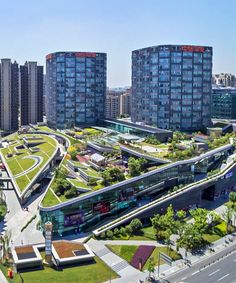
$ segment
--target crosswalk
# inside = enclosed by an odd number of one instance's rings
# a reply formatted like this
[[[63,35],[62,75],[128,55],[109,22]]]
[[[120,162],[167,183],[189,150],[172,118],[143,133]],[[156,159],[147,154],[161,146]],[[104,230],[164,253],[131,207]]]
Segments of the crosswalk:
[[[124,269],[130,266],[129,265],[125,260],[121,260],[116,263],[111,265],[110,267],[117,273],[118,273]],[[106,247],[103,247],[103,248],[96,251],[94,251],[96,255],[102,259],[106,256],[110,256],[108,255],[113,253]]]

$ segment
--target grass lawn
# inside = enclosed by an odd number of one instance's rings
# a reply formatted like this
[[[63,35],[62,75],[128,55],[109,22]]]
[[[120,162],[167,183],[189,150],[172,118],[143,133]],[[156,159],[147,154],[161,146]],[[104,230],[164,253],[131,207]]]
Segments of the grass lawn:
[[[46,126],[37,126],[37,130],[42,131],[49,132],[53,132],[55,131]]]
[[[81,188],[89,189],[89,186],[88,186],[83,182],[79,180],[75,179],[68,179],[69,182],[76,187]]]
[[[48,207],[58,204],[59,202],[58,200],[50,189],[49,188],[43,199],[41,204],[42,204],[43,207]]]
[[[22,173],[31,167],[35,164],[35,160],[28,158],[23,158],[29,156],[38,156],[42,157],[41,163],[36,166],[33,170],[15,179],[20,191],[24,191],[24,190],[30,183],[37,174],[42,167],[47,163],[49,159],[53,154],[56,148],[57,144],[55,139],[46,135],[39,135],[40,138],[43,138],[43,143],[36,146],[40,150],[37,152],[31,152],[28,148],[20,150],[22,154],[16,155],[13,147],[18,146],[23,144],[22,137],[30,138],[37,135],[26,134],[24,135],[16,135],[16,139],[14,144],[11,144],[6,148],[0,150],[1,154],[5,157],[7,164],[12,175],[15,176],[18,174]],[[13,156],[8,158],[7,154],[12,152]]]
[[[219,240],[221,237],[219,235],[215,234],[203,234],[203,238],[202,236],[203,240],[204,240],[210,243],[214,243],[212,242]]]
[[[44,282],[57,283],[101,283],[110,280],[110,276],[113,280],[119,276],[114,272],[97,257],[95,257],[95,262],[88,263],[78,266],[65,268],[61,271],[57,271],[49,267],[44,267],[44,269],[36,271],[21,273],[24,283],[40,283]],[[9,282],[14,283],[19,283],[21,282],[20,278],[17,274],[13,280],[9,280]],[[1,264],[1,268],[6,275],[6,269]]]
[[[152,240],[156,240],[156,238],[155,231],[152,226],[148,227],[146,227],[142,229],[140,229],[142,230],[134,235],[131,235],[129,239],[130,240],[148,240],[148,241]]]
[[[130,263],[133,257],[133,256],[138,248],[138,246],[130,245],[131,246],[125,245],[107,245],[108,248],[117,255],[124,259],[125,260]]]
[[[173,259],[171,260],[175,260],[174,261],[182,258],[180,254],[179,254],[175,251],[166,247],[156,247],[152,254],[151,255],[149,259],[152,258],[153,258],[154,264],[157,265],[158,265],[158,261],[159,253],[160,252],[164,253]],[[143,270],[146,270],[148,268],[148,264],[149,260],[148,259],[143,268]],[[164,263],[161,259],[160,264],[164,264]]]

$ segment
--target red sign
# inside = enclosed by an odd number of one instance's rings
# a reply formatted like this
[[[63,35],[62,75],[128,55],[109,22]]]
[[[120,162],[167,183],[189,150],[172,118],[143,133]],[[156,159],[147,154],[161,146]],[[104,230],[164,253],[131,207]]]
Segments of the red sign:
[[[107,213],[110,211],[110,202],[105,201],[101,201],[101,202],[94,203],[93,206],[93,212],[98,212],[102,214]]]
[[[200,46],[181,46],[181,50],[185,52],[204,52],[205,50],[205,48]]]
[[[46,55],[46,60],[49,60],[53,58],[53,54],[50,54]]]
[[[86,52],[76,52],[75,55],[75,57],[94,57],[92,58],[96,57],[96,53]]]

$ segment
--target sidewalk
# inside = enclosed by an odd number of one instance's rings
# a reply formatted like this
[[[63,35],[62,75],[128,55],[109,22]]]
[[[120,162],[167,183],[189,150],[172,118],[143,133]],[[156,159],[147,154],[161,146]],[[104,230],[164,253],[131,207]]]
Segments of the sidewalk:
[[[0,269],[0,282],[3,283],[8,283],[7,279],[6,278]]]
[[[119,279],[112,280],[112,282],[129,283],[134,283],[136,279],[138,280],[143,277],[143,273],[130,265],[123,259],[118,256],[109,250],[104,244],[105,243],[92,239],[87,242],[88,245],[97,256],[101,258],[101,260],[105,262],[109,267],[117,273],[120,277]]]
[[[142,272],[136,269],[131,266],[124,260],[109,250],[105,245],[146,245],[165,246],[155,241],[140,241],[118,240],[98,240],[91,239],[87,243],[97,256],[98,256],[110,267],[120,276],[120,278],[111,280],[115,283],[137,283],[141,280],[145,280],[148,276],[150,272],[146,271]],[[213,252],[207,249],[200,255],[194,255],[188,252],[187,255],[187,259],[193,264],[197,263],[214,255],[218,252],[224,250],[226,246],[230,246],[230,244],[235,244],[236,240],[236,236],[232,235],[228,235],[214,242],[211,247],[216,252]],[[185,250],[183,249],[178,250],[184,258],[173,262],[171,266],[164,264],[160,265],[160,275],[162,278],[170,275],[181,270],[182,269],[187,267],[184,262],[185,262]],[[226,244],[224,240],[234,237],[234,241],[232,243]],[[156,266],[155,275],[157,278],[157,268]]]

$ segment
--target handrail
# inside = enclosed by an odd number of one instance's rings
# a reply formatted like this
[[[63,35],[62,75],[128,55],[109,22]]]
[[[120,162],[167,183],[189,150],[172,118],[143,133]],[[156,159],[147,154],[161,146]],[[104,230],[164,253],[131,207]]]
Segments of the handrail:
[[[178,161],[168,164],[156,169],[149,172],[143,174],[139,176],[128,179],[107,187],[102,188],[98,190],[85,195],[79,196],[75,198],[59,204],[54,205],[50,207],[44,207],[40,205],[40,210],[43,211],[51,211],[62,208],[63,207],[69,205],[71,205],[81,200],[81,201],[100,194],[104,192],[107,192],[120,187],[120,186],[127,185],[136,181],[142,180],[143,178],[148,177],[163,171],[164,170],[170,169],[176,166],[190,164],[192,164],[203,159],[213,155],[224,150],[230,149],[233,147],[231,144],[227,144],[218,148],[196,157],[190,159]]]
[[[148,210],[161,203],[162,202],[166,201],[166,199],[171,199],[175,194],[175,196],[181,193],[184,191],[190,190],[196,187],[197,185],[206,183],[211,182],[215,179],[223,176],[235,165],[236,159],[232,161],[221,171],[212,176],[185,186],[171,193],[145,205],[137,209],[136,209],[129,213],[113,221],[108,224],[101,227],[93,231],[93,233],[97,236],[101,234],[103,232],[107,230],[115,227],[123,223],[123,222],[128,220],[134,216],[139,214],[145,210]]]

